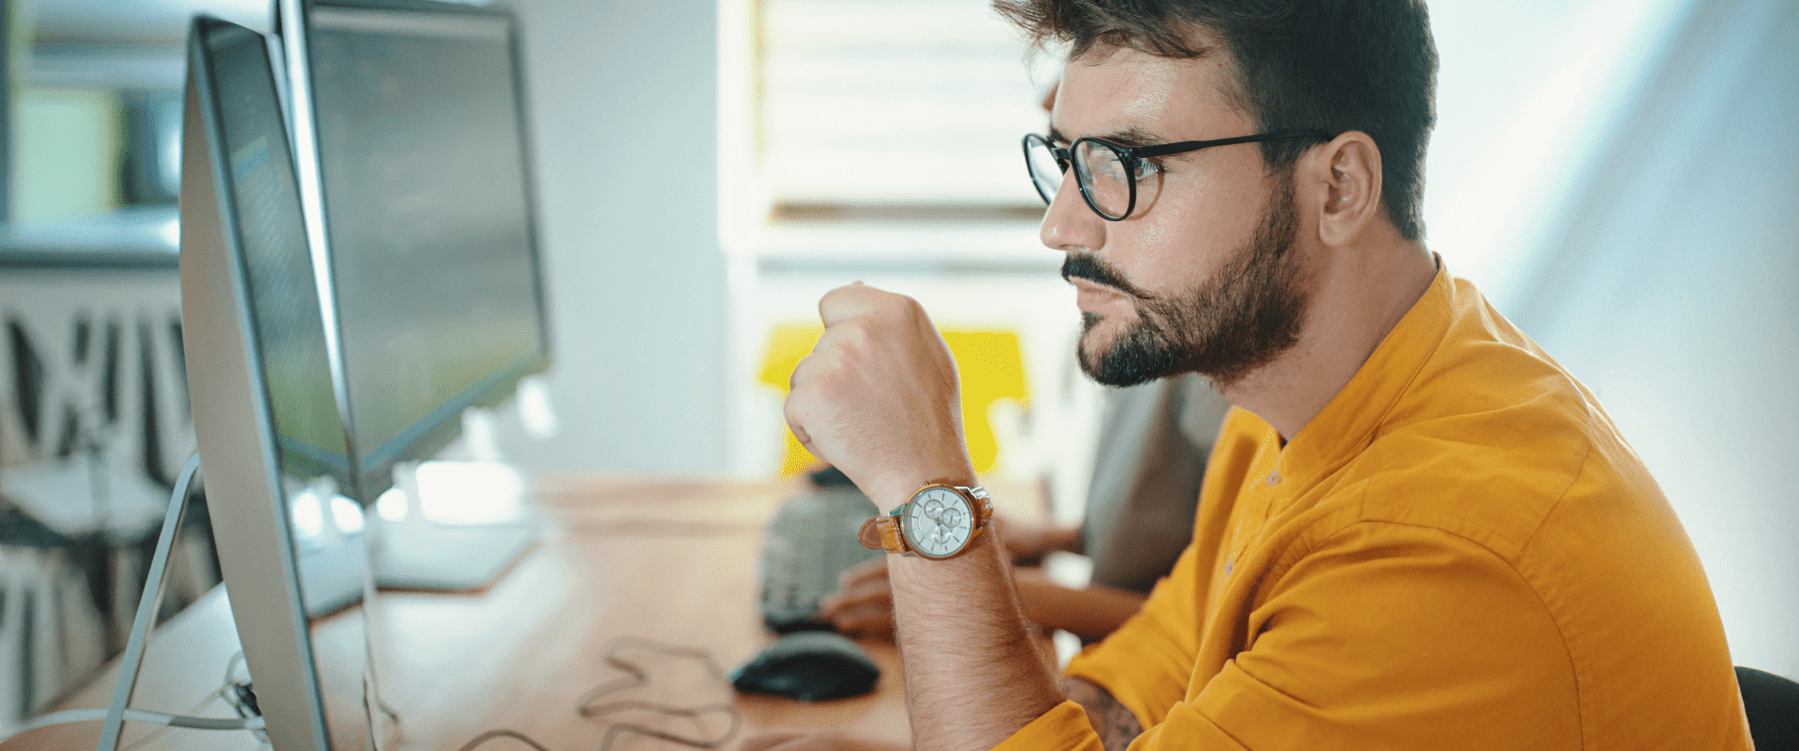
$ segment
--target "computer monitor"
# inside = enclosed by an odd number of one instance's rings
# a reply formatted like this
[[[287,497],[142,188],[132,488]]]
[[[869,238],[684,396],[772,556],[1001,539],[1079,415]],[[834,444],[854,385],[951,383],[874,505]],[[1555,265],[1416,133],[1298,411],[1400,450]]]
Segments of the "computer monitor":
[[[360,536],[361,510],[336,491],[352,481],[350,456],[332,385],[319,290],[310,256],[272,47],[261,33],[226,22],[198,17],[191,26],[182,182],[180,274],[185,357],[203,482],[237,630],[271,741],[282,750],[363,749],[371,725],[364,705],[367,658],[362,615],[345,609],[368,584]],[[335,576],[308,574],[309,567]]]
[[[397,464],[431,458],[459,434],[465,409],[499,404],[510,397],[521,379],[546,369],[550,362],[516,18],[505,10],[413,0],[298,0],[281,5],[281,32],[292,82],[293,115],[302,169],[316,167],[316,182],[302,172],[302,189],[317,188],[315,217],[326,263],[337,385],[349,431],[355,498],[369,505],[393,484]],[[384,529],[376,576],[383,586],[456,589],[482,586],[529,541],[516,530],[412,527]]]

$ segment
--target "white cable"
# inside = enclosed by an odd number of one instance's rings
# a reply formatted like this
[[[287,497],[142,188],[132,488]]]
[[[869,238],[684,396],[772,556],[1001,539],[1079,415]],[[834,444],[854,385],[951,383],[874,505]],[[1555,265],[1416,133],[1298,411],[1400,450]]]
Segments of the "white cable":
[[[217,730],[258,730],[264,727],[263,717],[235,718],[201,718],[135,709],[125,709],[123,718],[128,721],[151,723],[194,729]],[[37,716],[15,729],[0,734],[0,741],[25,732],[47,726],[79,722],[92,722],[105,721],[107,714],[107,709],[95,708],[60,711]]]

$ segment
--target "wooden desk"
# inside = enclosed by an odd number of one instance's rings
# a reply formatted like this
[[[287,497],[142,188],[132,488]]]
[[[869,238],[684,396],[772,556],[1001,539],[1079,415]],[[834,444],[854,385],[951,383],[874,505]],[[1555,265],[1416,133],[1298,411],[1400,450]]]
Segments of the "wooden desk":
[[[726,671],[744,662],[775,638],[762,627],[757,601],[756,565],[764,522],[781,502],[800,491],[799,483],[575,478],[539,482],[535,502],[549,520],[543,542],[489,589],[477,594],[384,592],[374,622],[382,695],[403,718],[396,732],[387,734],[389,748],[453,750],[484,731],[500,728],[518,730],[554,750],[596,748],[610,723],[577,715],[576,702],[588,690],[621,674],[601,661],[609,642],[628,635],[708,650]],[[746,729],[778,725],[839,726],[869,737],[903,743],[909,739],[901,666],[894,644],[863,642],[884,671],[875,692],[863,697],[809,705],[767,697],[735,696],[695,660],[642,654],[650,685],[617,695],[686,706],[730,700],[744,718]],[[224,592],[217,590],[158,630],[147,653],[134,707],[183,713],[219,686],[237,642]],[[92,749],[100,731],[96,722],[37,730],[0,745],[4,749]],[[249,733],[172,729],[144,749],[255,749]],[[362,614],[353,609],[314,630],[319,651],[355,649]],[[114,666],[58,708],[105,707],[115,681]],[[1027,487],[990,487],[1002,509],[1035,515],[1038,494]],[[327,701],[360,707],[360,685],[327,687]],[[626,734],[615,749],[670,748],[671,744]],[[480,751],[510,751],[525,747],[513,741],[493,740]],[[124,742],[140,739],[154,728],[131,723]],[[694,733],[692,724],[659,721],[674,732]],[[230,714],[222,702],[204,710],[214,716]],[[648,721],[646,714],[619,718]]]

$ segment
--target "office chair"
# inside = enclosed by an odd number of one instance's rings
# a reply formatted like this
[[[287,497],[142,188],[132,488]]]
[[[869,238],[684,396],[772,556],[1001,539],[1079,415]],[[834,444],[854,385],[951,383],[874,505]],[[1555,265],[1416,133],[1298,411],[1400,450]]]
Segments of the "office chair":
[[[1799,683],[1777,675],[1738,665],[1735,669],[1754,745],[1758,751],[1799,751]]]

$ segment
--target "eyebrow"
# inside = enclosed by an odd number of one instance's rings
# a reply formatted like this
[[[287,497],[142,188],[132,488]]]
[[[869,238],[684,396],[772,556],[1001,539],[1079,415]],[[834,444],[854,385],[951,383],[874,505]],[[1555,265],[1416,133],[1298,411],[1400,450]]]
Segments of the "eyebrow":
[[[1166,143],[1165,139],[1143,128],[1136,126],[1131,126],[1126,128],[1097,136],[1098,138],[1127,147],[1138,147]],[[1048,138],[1053,142],[1065,144],[1073,141],[1052,125],[1049,130]]]

